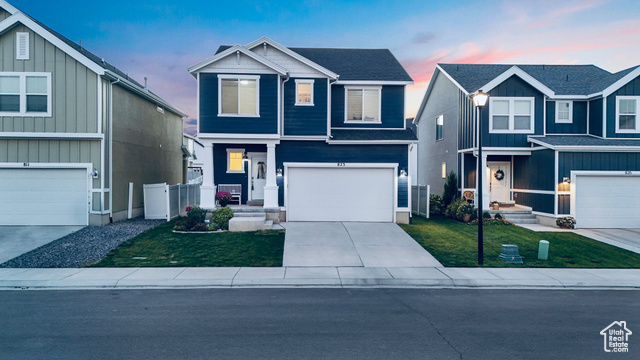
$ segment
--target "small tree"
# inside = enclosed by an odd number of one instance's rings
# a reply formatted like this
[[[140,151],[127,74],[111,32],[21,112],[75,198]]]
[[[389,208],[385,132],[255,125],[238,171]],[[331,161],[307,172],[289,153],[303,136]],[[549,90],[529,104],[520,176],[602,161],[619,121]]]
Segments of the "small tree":
[[[446,208],[450,204],[457,198],[458,188],[458,183],[457,176],[455,172],[451,171],[447,176],[444,186],[443,200]]]

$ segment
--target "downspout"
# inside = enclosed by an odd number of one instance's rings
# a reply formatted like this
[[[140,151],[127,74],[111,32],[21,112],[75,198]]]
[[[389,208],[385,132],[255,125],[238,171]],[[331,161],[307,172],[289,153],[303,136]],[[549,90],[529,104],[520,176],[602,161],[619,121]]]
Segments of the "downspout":
[[[328,90],[328,95],[327,104],[328,102],[327,117],[328,121],[327,122],[327,137],[326,142],[328,143],[331,138],[332,140],[331,129],[331,111],[332,107],[331,94],[332,85],[333,85],[338,82],[339,78],[338,74],[336,78],[333,82],[329,81]]]
[[[280,98],[280,117],[281,115],[280,124],[281,124],[280,129],[280,136],[284,136],[284,115],[285,111],[284,102],[284,89],[285,83],[286,83],[290,80],[290,76],[288,72],[287,71],[286,77],[281,83],[281,87],[279,96]]]

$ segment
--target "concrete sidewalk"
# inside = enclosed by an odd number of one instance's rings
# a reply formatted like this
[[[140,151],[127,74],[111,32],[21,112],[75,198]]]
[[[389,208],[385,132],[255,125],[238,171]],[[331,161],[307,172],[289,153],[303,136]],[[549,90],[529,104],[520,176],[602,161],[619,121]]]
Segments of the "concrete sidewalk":
[[[55,269],[26,269],[10,268],[0,269],[0,289],[93,289],[134,288],[255,287],[368,287],[497,288],[548,288],[552,289],[575,288],[640,289],[640,269],[627,270],[619,269],[557,269],[535,268],[453,268],[431,267],[312,267],[235,268],[77,268]]]

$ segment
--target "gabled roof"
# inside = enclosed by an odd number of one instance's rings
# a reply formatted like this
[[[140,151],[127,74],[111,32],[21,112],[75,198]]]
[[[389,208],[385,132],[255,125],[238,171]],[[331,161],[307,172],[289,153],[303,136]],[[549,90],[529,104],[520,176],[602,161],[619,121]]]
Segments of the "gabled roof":
[[[339,81],[377,81],[407,83],[413,83],[413,80],[391,52],[387,49],[319,48],[308,48],[292,47],[288,49],[318,65],[331,71],[339,76]],[[223,45],[218,48],[216,54],[220,53],[230,48],[230,46]]]
[[[529,136],[528,141],[532,143],[556,150],[578,148],[586,149],[593,148],[615,150],[640,150],[640,139],[634,139],[626,138],[622,139],[606,138],[602,138],[590,135],[548,135],[544,136]]]
[[[263,57],[240,45],[234,45],[236,46],[229,47],[223,51],[217,53],[213,56],[205,60],[200,63],[188,68],[188,71],[193,74],[199,70],[226,57],[237,53],[241,53],[262,64],[283,75],[286,75],[288,71],[283,67]]]
[[[12,15],[4,20],[0,21],[0,33],[1,33],[11,28],[18,23],[25,25],[30,29],[50,42],[97,74],[120,80],[123,85],[131,90],[144,97],[163,106],[166,109],[182,117],[188,116],[148,89],[111,64],[94,54],[42,23],[17,9],[4,0],[0,0],[0,7],[4,9]]]

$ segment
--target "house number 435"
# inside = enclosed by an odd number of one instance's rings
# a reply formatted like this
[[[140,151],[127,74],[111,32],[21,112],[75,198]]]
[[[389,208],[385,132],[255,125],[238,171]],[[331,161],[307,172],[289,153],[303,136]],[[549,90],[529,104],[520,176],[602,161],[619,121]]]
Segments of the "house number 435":
[[[337,166],[340,167],[344,167],[347,165],[344,163],[339,162],[338,164],[337,162]]]

